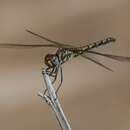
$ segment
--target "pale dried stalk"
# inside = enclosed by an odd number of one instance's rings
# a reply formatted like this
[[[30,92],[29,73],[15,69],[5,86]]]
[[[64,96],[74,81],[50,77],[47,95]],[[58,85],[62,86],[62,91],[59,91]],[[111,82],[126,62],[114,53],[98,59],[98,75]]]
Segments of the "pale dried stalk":
[[[58,98],[56,94],[55,95],[55,91],[50,79],[49,75],[47,74],[45,69],[43,69],[42,72],[45,83],[48,93],[48,95],[44,95],[43,93],[39,92],[38,95],[47,102],[50,107],[51,105],[51,107],[55,114],[60,126],[62,129],[63,130],[71,130],[71,128],[68,122],[66,117],[65,116],[60,104],[58,100]]]

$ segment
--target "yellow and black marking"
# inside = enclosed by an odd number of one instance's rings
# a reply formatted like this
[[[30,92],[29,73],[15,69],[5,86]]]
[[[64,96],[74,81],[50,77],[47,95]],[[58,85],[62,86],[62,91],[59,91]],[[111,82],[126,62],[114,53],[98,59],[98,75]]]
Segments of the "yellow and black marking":
[[[115,38],[111,37],[109,37],[105,39],[100,41],[94,42],[82,47],[74,48],[59,48],[56,53],[56,55],[57,55],[60,62],[60,64],[62,64],[66,62],[71,59],[71,58],[76,57],[94,48],[107,44],[113,42],[115,42]]]
[[[72,58],[74,57],[75,53],[72,52],[74,51],[67,49],[62,48],[58,49],[57,53],[56,53],[60,62],[60,64],[62,64],[66,62]]]
[[[112,43],[110,42],[115,42],[116,40],[116,39],[112,37],[109,37],[103,40],[91,43],[82,48],[84,50],[82,51],[87,51],[94,48],[107,44]]]

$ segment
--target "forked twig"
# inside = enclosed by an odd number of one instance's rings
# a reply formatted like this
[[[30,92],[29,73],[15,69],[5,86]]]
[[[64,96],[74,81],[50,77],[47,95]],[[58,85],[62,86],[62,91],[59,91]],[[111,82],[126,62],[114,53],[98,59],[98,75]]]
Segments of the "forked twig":
[[[50,79],[49,75],[47,74],[46,69],[43,69],[42,72],[43,77],[45,82],[46,88],[48,92],[48,95],[45,95],[41,92],[38,93],[38,96],[42,97],[42,99],[44,99],[47,103],[50,107],[51,105],[51,107],[55,114],[60,126],[62,129],[63,130],[71,130],[71,128],[66,118],[59,102],[57,95],[56,96],[55,91]]]

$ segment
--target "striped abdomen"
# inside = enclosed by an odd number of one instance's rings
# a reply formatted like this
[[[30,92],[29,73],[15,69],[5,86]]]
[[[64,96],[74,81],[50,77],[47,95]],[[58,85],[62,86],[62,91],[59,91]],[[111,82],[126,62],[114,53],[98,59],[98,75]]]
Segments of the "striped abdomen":
[[[116,39],[112,37],[109,37],[103,40],[91,43],[83,47],[82,48],[83,51],[85,51],[98,47],[109,43],[117,41],[116,40]]]

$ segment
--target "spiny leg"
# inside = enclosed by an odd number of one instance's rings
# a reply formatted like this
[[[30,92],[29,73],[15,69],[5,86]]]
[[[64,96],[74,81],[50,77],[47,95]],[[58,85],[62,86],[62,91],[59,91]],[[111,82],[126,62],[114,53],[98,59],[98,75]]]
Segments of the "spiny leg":
[[[55,76],[54,74],[54,80],[53,78],[52,84],[54,84],[57,78],[59,69],[59,65],[58,67],[55,67],[55,73],[54,71]]]
[[[57,95],[58,91],[60,88],[63,82],[63,74],[62,67],[60,67],[60,77],[61,75],[60,83],[57,89],[56,88],[56,93]]]
[[[56,92],[56,95],[61,86],[63,82],[63,77],[62,66],[61,68],[58,64],[57,68],[56,66],[54,70],[56,71],[52,71],[54,72],[52,73],[56,75],[54,76],[53,74],[54,77],[54,81],[53,79],[52,84],[54,84],[57,78],[59,70],[60,68],[60,74],[61,78],[60,79],[60,83],[55,92]],[[51,75],[51,76],[52,76],[53,75]]]

